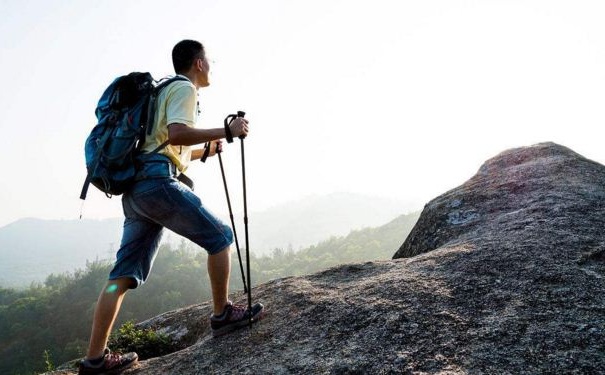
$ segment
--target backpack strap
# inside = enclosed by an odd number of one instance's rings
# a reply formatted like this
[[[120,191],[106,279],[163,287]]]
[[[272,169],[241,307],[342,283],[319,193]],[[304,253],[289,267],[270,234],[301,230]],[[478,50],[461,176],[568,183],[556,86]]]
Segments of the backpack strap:
[[[86,178],[81,191],[80,198],[81,200],[85,200],[87,195],[88,188],[89,188],[91,180],[91,174],[89,171],[86,176]],[[82,214],[80,214],[80,219],[82,216]]]
[[[160,151],[164,148],[170,144],[169,139],[158,146],[153,150],[149,153],[152,154],[156,153]]]
[[[182,173],[181,173],[177,176],[177,180],[178,180],[187,186],[193,191],[194,191],[194,184],[193,180],[192,180],[184,174]]]
[[[87,168],[87,173],[86,178],[81,191],[80,198],[81,200],[85,200],[89,186],[91,182],[91,178],[92,176],[93,170]],[[112,132],[106,132],[100,142],[102,144],[104,144],[110,136]],[[102,149],[100,146],[96,153],[94,160],[98,160],[98,158],[102,150]],[[95,165],[91,167],[96,169],[97,165],[96,163]],[[109,122],[109,119],[105,120]]]
[[[146,129],[146,134],[144,132],[141,139],[145,139],[146,135],[150,135],[152,130],[154,119],[155,121],[155,107],[157,98],[162,90],[172,83],[178,81],[190,81],[185,77],[180,76],[175,76],[161,79],[156,86],[150,96],[149,100],[147,104],[148,108],[147,114]],[[171,141],[167,140],[161,144],[154,149],[149,154],[157,153],[169,145]],[[142,148],[144,142],[139,142],[139,152]]]
[[[172,83],[178,81],[190,81],[186,78],[178,75],[173,77],[163,79],[159,81],[157,85],[154,89],[149,99],[148,108],[147,123],[146,128],[147,126],[146,134],[150,136],[155,118],[155,106],[157,98],[162,90]]]
[[[155,117],[155,107],[157,98],[162,90],[168,86],[171,83],[178,81],[188,81],[188,79],[184,77],[180,76],[173,76],[175,77],[165,78],[161,79],[153,90],[146,104],[147,106],[147,117],[145,125],[145,129],[142,129],[142,133],[139,142],[137,146],[137,150],[139,154],[142,149],[145,142],[146,136],[151,134]],[[161,144],[154,149],[148,154],[153,154],[157,153],[166,147],[171,143],[167,140]]]

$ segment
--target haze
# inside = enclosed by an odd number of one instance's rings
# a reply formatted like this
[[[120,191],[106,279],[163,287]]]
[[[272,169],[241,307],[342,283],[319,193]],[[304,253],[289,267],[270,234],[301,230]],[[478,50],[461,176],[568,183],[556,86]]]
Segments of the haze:
[[[157,79],[173,73],[170,57],[171,47],[184,37],[203,41],[212,60],[212,85],[200,93],[202,116],[199,127],[221,127],[224,116],[244,109],[251,122],[251,133],[245,144],[250,210],[258,210],[310,194],[347,191],[401,200],[416,210],[433,197],[462,183],[476,172],[483,161],[508,148],[546,141],[558,142],[598,162],[605,162],[602,131],[605,118],[605,3],[598,1],[485,0],[481,1],[344,1],[264,1],[118,1],[88,2],[3,0],[0,4],[0,67],[3,74],[0,92],[0,141],[2,178],[0,188],[0,226],[25,217],[76,219],[80,211],[79,193],[85,174],[82,144],[95,122],[94,107],[104,88],[117,76],[133,71],[150,71]],[[194,163],[189,171],[204,201],[221,213],[226,210],[217,159],[202,165]],[[91,190],[83,211],[88,219],[121,216],[120,198],[108,200],[101,192]],[[224,159],[233,196],[240,194],[239,146],[227,146]]]

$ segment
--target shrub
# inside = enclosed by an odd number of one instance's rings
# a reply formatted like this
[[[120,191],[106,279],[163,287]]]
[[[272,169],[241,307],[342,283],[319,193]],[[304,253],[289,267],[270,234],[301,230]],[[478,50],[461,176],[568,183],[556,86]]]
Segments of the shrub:
[[[117,332],[111,335],[109,342],[109,347],[118,352],[126,353],[135,351],[141,360],[162,356],[170,353],[174,351],[170,339],[166,335],[158,333],[151,329],[140,329],[135,327],[133,321],[128,321],[121,326]]]

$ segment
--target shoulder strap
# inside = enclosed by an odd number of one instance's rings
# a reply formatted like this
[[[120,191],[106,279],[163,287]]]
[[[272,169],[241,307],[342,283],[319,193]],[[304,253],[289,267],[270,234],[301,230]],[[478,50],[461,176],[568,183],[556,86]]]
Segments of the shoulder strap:
[[[164,89],[165,87],[171,83],[178,81],[189,81],[189,79],[185,77],[178,75],[175,76],[162,78],[162,79],[158,81],[156,86],[154,90],[154,95],[158,95],[160,91]]]
[[[150,135],[152,130],[154,119],[155,121],[155,110],[156,100],[162,90],[172,83],[178,81],[190,81],[186,78],[178,75],[168,78],[164,78],[159,81],[157,85],[154,89],[149,99],[148,106],[148,113],[146,127],[146,134]],[[149,153],[152,154],[157,153],[169,145],[169,140],[167,140],[158,146],[152,151]],[[141,148],[143,143],[141,142]]]
[[[160,151],[164,148],[169,144],[169,140],[167,140],[150,152],[150,154],[152,154],[156,153]]]
[[[190,81],[186,78],[178,75],[171,77],[167,77],[160,80],[157,85],[154,89],[149,99],[148,108],[147,125],[146,134],[150,136],[152,129],[155,118],[155,107],[157,98],[162,90],[172,83],[178,81]]]

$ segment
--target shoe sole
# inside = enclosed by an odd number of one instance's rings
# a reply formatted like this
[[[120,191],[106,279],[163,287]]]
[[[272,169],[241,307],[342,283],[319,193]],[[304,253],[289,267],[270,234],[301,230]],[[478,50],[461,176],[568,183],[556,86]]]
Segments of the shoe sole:
[[[78,375],[117,375],[121,374],[121,372],[131,368],[132,367],[137,364],[138,364],[138,357],[137,359],[124,366],[117,369],[114,369],[108,370],[104,372],[88,372],[90,371],[82,372],[78,372]]]
[[[226,326],[222,328],[212,330],[212,337],[218,337],[224,335],[246,326],[249,324],[249,320],[245,320]],[[255,323],[261,319],[264,311],[264,306],[260,311],[253,315],[251,319],[250,318],[251,323]]]

